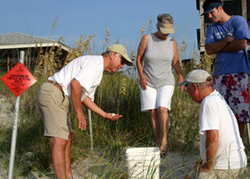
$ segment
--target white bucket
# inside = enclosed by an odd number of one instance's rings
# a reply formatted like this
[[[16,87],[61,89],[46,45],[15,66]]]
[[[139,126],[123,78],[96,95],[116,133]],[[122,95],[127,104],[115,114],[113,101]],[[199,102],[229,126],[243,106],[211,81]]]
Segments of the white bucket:
[[[129,178],[143,178],[145,179],[152,178],[156,179],[159,178],[160,155],[160,151],[158,147],[149,147],[145,148],[129,148],[127,149],[125,154],[126,156],[127,166],[128,170]]]

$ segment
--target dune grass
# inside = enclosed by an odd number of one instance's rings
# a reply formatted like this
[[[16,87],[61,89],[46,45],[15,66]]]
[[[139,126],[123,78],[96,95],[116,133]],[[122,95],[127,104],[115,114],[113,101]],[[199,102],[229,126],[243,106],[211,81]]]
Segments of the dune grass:
[[[95,103],[105,111],[124,115],[120,120],[113,122],[104,119],[97,115],[92,113],[93,130],[94,140],[94,151],[90,152],[90,138],[89,131],[82,131],[78,129],[74,110],[72,107],[69,115],[72,122],[75,135],[72,151],[72,157],[73,165],[80,158],[87,158],[92,152],[97,152],[100,157],[95,161],[101,163],[105,160],[105,167],[101,169],[102,173],[101,178],[126,178],[128,174],[123,172],[124,165],[122,162],[123,149],[127,147],[149,147],[156,146],[151,125],[149,113],[144,113],[140,111],[140,98],[138,84],[138,80],[135,65],[121,72],[115,73],[111,73],[105,72],[102,81],[95,94]],[[16,147],[15,170],[15,176],[26,176],[31,171],[38,171],[41,175],[50,173],[52,170],[52,163],[50,157],[50,147],[48,138],[43,137],[43,126],[41,114],[36,104],[36,94],[41,84],[46,80],[48,76],[52,75],[55,71],[58,52],[54,53],[52,48],[47,51],[40,54],[40,62],[33,73],[38,82],[21,95],[21,101],[17,143]],[[168,140],[169,150],[187,155],[198,151],[197,142],[199,142],[198,121],[198,117],[199,105],[193,102],[190,98],[187,93],[183,93],[176,87],[172,100],[172,108],[169,112],[169,125]],[[11,128],[0,127],[0,152],[3,165],[7,170],[8,167],[10,146],[12,130]],[[79,56],[93,53],[90,45],[94,36],[85,37],[81,36],[72,50],[68,55],[65,64]],[[197,68],[199,65],[208,66],[207,59],[203,60],[203,64],[197,64],[197,53],[193,51],[194,56],[190,63],[182,68],[185,75],[192,69]],[[1,94],[8,97],[14,105],[14,96],[4,84],[0,80]],[[163,176],[167,176],[172,172],[179,169],[169,167]],[[109,45],[109,31],[106,29],[105,45]],[[100,172],[98,167],[92,167],[92,173],[97,174]],[[135,56],[135,50],[130,53],[131,58]],[[83,107],[86,115],[88,111]],[[246,137],[243,142],[247,144]],[[250,145],[245,147],[249,149]]]

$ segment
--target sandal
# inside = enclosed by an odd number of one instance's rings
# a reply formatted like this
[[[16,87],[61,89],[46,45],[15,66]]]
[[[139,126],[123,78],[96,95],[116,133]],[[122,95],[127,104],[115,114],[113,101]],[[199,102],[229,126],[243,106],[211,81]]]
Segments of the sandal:
[[[160,149],[160,155],[163,159],[166,155],[167,151],[167,145],[163,145],[165,146],[161,146]]]

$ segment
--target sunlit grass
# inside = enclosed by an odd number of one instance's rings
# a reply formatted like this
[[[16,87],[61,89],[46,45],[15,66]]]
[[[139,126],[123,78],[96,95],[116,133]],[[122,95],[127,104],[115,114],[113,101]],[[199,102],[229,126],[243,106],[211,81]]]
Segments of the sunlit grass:
[[[117,121],[113,122],[104,119],[97,115],[92,113],[94,147],[94,151],[90,151],[90,138],[89,131],[82,131],[78,129],[77,122],[73,107],[69,115],[73,125],[75,135],[72,150],[72,157],[73,165],[85,171],[85,163],[76,164],[80,162],[78,159],[84,160],[91,156],[98,157],[91,160],[96,163],[91,168],[89,174],[86,178],[92,178],[97,175],[100,178],[127,178],[128,174],[125,169],[126,165],[123,160],[124,148],[131,147],[157,147],[155,144],[149,114],[140,111],[140,97],[138,83],[138,78],[135,66],[127,68],[125,71],[114,73],[105,72],[102,81],[95,94],[95,101],[104,111],[121,114],[123,117]],[[43,137],[43,124],[41,114],[36,104],[36,94],[41,84],[46,80],[48,76],[52,75],[57,67],[58,56],[60,53],[60,48],[55,53],[53,47],[47,51],[41,51],[40,56],[40,62],[37,66],[33,74],[37,79],[37,83],[35,84],[21,95],[21,101],[15,164],[15,176],[26,176],[31,171],[36,171],[43,175],[52,173],[52,163],[50,157],[50,147],[48,138]],[[198,121],[198,117],[199,105],[193,102],[185,92],[183,93],[176,87],[172,100],[171,112],[169,110],[169,122],[168,144],[170,152],[176,152],[187,155],[191,155],[198,152],[197,142],[199,142]],[[82,55],[91,54],[94,52],[90,45],[95,36],[93,35],[86,38],[83,34],[78,40],[66,58],[65,64]],[[3,166],[7,169],[8,167],[11,136],[12,128],[0,128],[0,152]],[[204,59],[202,64],[197,64],[197,53],[194,49],[190,63],[182,67],[184,74],[199,66],[207,67],[212,64],[208,59]],[[166,159],[171,167],[162,172],[162,177],[170,177],[175,178],[173,172],[194,164],[183,162],[183,165],[171,166],[171,160]],[[14,96],[4,84],[0,80],[1,94],[8,97],[14,105]],[[110,34],[107,27],[106,31],[104,47],[108,46],[110,42]],[[187,44],[183,41],[179,53],[184,54]],[[141,30],[140,39],[145,31],[145,23]],[[134,58],[136,49],[131,51],[130,56]],[[87,111],[83,106],[83,108],[87,117]],[[150,32],[151,22],[148,28]],[[249,149],[250,145],[245,147]],[[245,144],[247,139],[244,138]],[[2,72],[1,76],[5,75]]]

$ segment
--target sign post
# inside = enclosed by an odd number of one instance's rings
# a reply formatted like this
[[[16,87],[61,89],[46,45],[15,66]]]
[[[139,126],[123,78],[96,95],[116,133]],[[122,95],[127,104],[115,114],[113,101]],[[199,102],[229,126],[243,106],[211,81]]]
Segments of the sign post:
[[[89,128],[90,136],[91,148],[92,153],[93,151],[93,138],[92,125],[91,111],[91,110],[88,109],[88,113],[89,123]]]
[[[248,123],[246,124],[247,128],[247,132],[248,140],[248,145],[250,145],[250,123]]]
[[[8,175],[8,179],[12,179],[14,164],[15,153],[16,145],[16,141],[18,125],[19,109],[20,96],[19,95],[16,99],[15,104],[15,109],[13,125],[12,132],[11,150],[10,157],[9,168]]]
[[[13,125],[12,134],[11,150],[10,157],[9,168],[8,175],[8,179],[12,179],[13,173],[14,164],[15,152],[16,144],[16,140],[18,125],[19,109],[20,96],[19,95],[16,99],[15,104],[15,109]],[[21,51],[20,62],[23,63],[24,61],[24,53],[25,52]]]
[[[23,64],[24,60],[24,51],[20,51],[20,59],[18,64],[11,69],[8,73],[4,75],[1,79],[15,95],[16,96],[15,107],[14,119],[13,123],[12,136],[11,147],[10,158],[8,175],[8,179],[12,179],[13,177],[14,160],[15,156],[16,142],[17,135],[18,123],[20,100],[20,96],[22,93],[36,82],[36,80],[32,75],[25,67]]]

